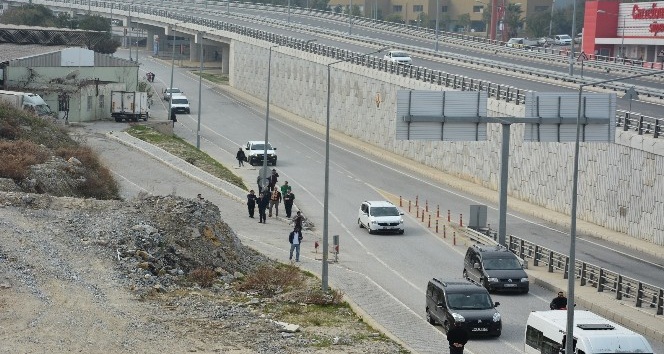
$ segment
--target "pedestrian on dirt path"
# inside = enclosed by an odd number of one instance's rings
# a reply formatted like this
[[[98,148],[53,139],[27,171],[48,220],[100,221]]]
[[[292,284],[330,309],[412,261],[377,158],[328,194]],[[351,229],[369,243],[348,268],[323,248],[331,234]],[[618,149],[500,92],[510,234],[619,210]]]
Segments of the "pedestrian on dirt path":
[[[293,204],[295,197],[291,190],[289,189],[282,197],[282,198],[284,205],[286,216],[288,218],[290,218]]]
[[[258,200],[259,222],[260,223],[266,223],[266,210],[268,206],[269,200],[269,193],[265,192],[260,194],[260,196]]]
[[[246,161],[246,156],[241,146],[236,154],[236,159],[238,160],[239,166],[240,167],[242,167],[244,164],[245,159]]]
[[[301,240],[302,242],[303,236],[300,228],[295,228],[294,231],[290,232],[289,237],[289,241],[291,245],[290,248],[290,254],[289,259],[292,260],[293,256],[293,252],[295,249],[296,253],[296,258],[295,262],[299,262],[300,250]]]
[[[274,206],[275,212],[275,216],[278,216],[278,212],[280,201],[281,203],[282,198],[281,191],[280,193],[279,189],[275,188],[272,192],[270,196],[269,209],[269,217],[272,217],[272,210]]]
[[[249,216],[250,218],[254,218],[254,214],[256,203],[257,197],[255,194],[254,190],[250,190],[248,195],[247,193],[247,205]]]

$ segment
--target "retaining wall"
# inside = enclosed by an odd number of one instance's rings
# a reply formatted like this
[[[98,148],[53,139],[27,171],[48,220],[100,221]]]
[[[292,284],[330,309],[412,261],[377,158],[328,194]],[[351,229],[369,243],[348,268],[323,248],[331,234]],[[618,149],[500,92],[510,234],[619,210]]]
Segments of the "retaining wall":
[[[453,175],[494,190],[499,187],[499,173],[501,128],[497,123],[488,126],[488,140],[481,142],[396,141],[395,137],[396,97],[397,90],[445,90],[439,86],[343,62],[331,66],[330,116],[332,129]],[[581,143],[580,155],[578,218],[659,245],[664,244],[664,142],[629,132],[617,131],[616,144]],[[517,124],[512,127],[508,193],[512,197],[569,215],[571,207],[571,190],[574,143],[532,143],[523,141],[523,124]],[[320,124],[325,125],[327,94],[327,64],[335,60],[283,47],[272,48],[271,91],[271,104]],[[266,98],[268,43],[243,37],[242,41],[234,40],[231,45],[230,85],[259,98]],[[525,107],[489,98],[489,114],[495,116],[523,116]],[[375,100],[378,93],[382,101],[378,107]]]

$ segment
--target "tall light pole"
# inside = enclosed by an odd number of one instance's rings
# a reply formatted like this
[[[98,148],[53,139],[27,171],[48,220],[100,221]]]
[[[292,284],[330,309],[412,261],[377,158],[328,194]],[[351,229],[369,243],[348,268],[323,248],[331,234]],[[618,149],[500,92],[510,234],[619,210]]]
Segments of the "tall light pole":
[[[352,33],[352,13],[353,9],[352,0],[349,0],[349,15],[348,13],[349,21],[349,30],[348,34],[351,35]]]
[[[570,242],[568,274],[568,298],[567,313],[565,353],[574,353],[573,348],[574,341],[568,338],[574,338],[573,334],[574,328],[574,290],[576,274],[575,254],[577,213],[577,192],[579,163],[580,137],[580,128],[583,88],[586,86],[594,86],[600,84],[631,79],[641,77],[662,74],[664,71],[663,70],[613,79],[593,82],[579,85],[578,103],[576,129],[576,135],[574,153],[573,180],[571,210],[570,237]]]
[[[572,76],[574,75],[574,64],[575,50],[575,46],[574,39],[576,35],[576,10],[577,0],[573,0],[573,8],[572,29],[572,38],[570,54],[569,59],[569,75]]]
[[[171,68],[170,85],[169,108],[169,115],[168,119],[172,119],[173,113],[172,98],[173,92],[172,94],[173,89],[174,73],[174,65],[175,43],[175,25],[172,25],[170,33],[172,40],[171,39],[172,47],[172,59]],[[175,122],[173,122],[174,126]]]
[[[435,45],[435,51],[438,52],[439,50],[439,15],[440,9],[439,0],[436,0],[436,12],[435,31],[435,36],[436,40]]]
[[[323,251],[322,274],[322,289],[325,293],[328,288],[328,276],[327,253],[327,246],[329,226],[329,157],[330,135],[330,105],[331,83],[331,66],[338,63],[346,61],[347,60],[339,60],[327,64],[327,87],[326,110],[326,124],[325,147],[325,168],[324,189],[323,234]],[[388,46],[375,51],[361,55],[359,58],[378,53],[388,48]]]
[[[288,18],[287,22],[290,24],[291,11],[291,2],[292,1],[288,0]]]
[[[492,41],[496,39],[496,31],[498,14],[497,11],[497,4],[498,0],[491,0],[491,9],[490,30],[490,40],[493,40]]]
[[[280,45],[274,45],[269,47],[268,65],[267,76],[267,83],[266,106],[265,131],[264,140],[263,166],[259,174],[261,179],[261,186],[265,185],[265,180],[267,177],[267,155],[269,119],[270,103],[270,94],[271,72],[271,57],[272,49],[277,47]]]
[[[551,11],[550,20],[548,36],[550,38],[552,38],[552,24],[553,16],[554,12],[555,0],[552,0]]]
[[[204,58],[203,51],[203,32],[199,32],[199,53],[200,57],[199,78],[199,87],[198,104],[198,108],[197,133],[196,146],[200,151],[200,134],[201,118],[202,96],[202,75]]]

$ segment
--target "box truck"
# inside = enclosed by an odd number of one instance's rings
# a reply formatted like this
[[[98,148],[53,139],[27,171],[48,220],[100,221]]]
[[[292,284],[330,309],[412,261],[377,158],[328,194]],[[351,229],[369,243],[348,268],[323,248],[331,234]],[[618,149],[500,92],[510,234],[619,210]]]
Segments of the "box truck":
[[[0,101],[9,103],[12,106],[16,108],[20,108],[34,113],[40,116],[51,115],[52,113],[51,109],[39,95],[32,93],[13,91],[8,91],[0,90]]]
[[[117,122],[121,122],[124,120],[137,122],[140,119],[147,121],[149,116],[148,109],[148,98],[146,92],[116,91],[111,91],[111,115],[115,120]]]

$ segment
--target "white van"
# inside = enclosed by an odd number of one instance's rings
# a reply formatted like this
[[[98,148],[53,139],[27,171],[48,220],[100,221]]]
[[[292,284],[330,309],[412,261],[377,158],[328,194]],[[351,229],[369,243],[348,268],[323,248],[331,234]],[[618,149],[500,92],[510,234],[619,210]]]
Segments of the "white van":
[[[574,353],[579,354],[604,353],[647,353],[652,354],[653,350],[647,341],[643,336],[593,313],[588,311],[574,310]],[[527,323],[525,341],[525,353],[548,354],[559,354],[565,347],[567,319],[567,310],[552,310],[550,311],[535,311],[530,313]]]

